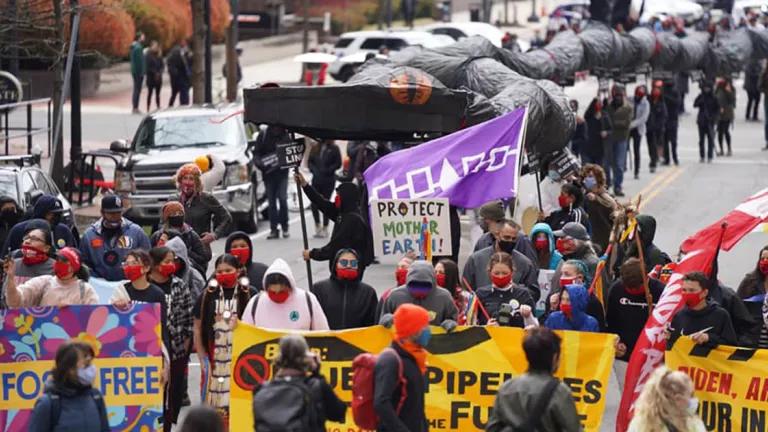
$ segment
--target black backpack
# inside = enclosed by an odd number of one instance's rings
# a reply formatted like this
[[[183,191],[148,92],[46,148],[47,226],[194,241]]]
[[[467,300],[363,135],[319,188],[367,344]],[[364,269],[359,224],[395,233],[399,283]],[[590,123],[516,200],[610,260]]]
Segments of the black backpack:
[[[321,429],[324,422],[322,415],[321,401],[316,398],[312,386],[312,378],[296,377],[278,377],[264,384],[253,392],[253,405],[254,427],[256,432],[303,432]]]
[[[99,390],[93,388],[88,391],[90,395],[97,407],[99,414],[101,426],[101,430],[109,430],[109,425],[108,419],[106,416],[106,406],[102,395]],[[61,396],[53,390],[47,393],[51,401],[50,416],[50,424],[53,429],[58,425],[61,416],[62,406]]]

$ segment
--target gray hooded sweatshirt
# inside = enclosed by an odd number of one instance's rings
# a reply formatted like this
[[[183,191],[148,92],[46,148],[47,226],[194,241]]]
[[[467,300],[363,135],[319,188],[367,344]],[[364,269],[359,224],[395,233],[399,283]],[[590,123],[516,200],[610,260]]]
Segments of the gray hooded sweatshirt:
[[[197,299],[202,291],[206,286],[206,282],[204,278],[190,263],[190,262],[186,245],[181,237],[175,237],[167,242],[165,246],[175,253],[176,257],[182,260],[184,264],[184,268],[180,270],[176,276],[183,280],[187,287],[191,288],[193,299]]]
[[[410,303],[421,306],[429,312],[431,325],[439,325],[447,319],[456,321],[458,312],[451,295],[449,291],[436,285],[434,269],[430,263],[426,261],[420,260],[414,262],[409,269],[406,279],[406,285],[399,287],[392,291],[385,301],[382,308],[382,315],[387,314],[392,314],[401,304]],[[432,284],[432,288],[425,298],[418,299],[412,296],[407,286],[414,281]]]

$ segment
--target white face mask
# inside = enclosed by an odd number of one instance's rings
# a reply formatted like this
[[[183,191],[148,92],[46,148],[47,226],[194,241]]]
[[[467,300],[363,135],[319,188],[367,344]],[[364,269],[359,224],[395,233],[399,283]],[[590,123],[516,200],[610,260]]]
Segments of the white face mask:
[[[688,400],[688,405],[687,410],[690,415],[696,415],[697,410],[699,403],[699,402],[698,398],[694,397],[693,397]]]

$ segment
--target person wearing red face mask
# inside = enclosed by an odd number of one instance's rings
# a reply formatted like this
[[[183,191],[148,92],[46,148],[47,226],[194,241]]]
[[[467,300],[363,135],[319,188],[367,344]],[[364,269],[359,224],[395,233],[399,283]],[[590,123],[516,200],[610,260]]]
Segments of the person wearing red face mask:
[[[558,198],[560,209],[552,212],[548,217],[544,218],[543,222],[547,223],[553,230],[558,230],[562,229],[564,225],[570,222],[575,222],[583,225],[590,233],[591,227],[589,220],[589,216],[583,208],[584,198],[584,194],[581,188],[571,183],[567,183],[562,186],[560,195]]]
[[[202,242],[209,247],[212,242],[227,235],[231,229],[232,217],[227,209],[223,207],[217,198],[210,193],[203,190],[201,177],[202,173],[199,167],[194,162],[181,166],[176,174],[175,179],[179,193],[178,197],[172,197],[173,201],[178,201],[184,206],[184,222],[190,226],[195,232],[199,234]]]
[[[53,274],[55,260],[51,258],[53,249],[51,242],[51,232],[45,227],[35,228],[31,227],[24,233],[23,242],[20,249],[21,253],[21,257],[14,260],[15,264],[15,283],[19,285],[34,277]]]
[[[342,249],[337,254],[336,259],[329,261],[330,278],[315,283],[312,289],[328,319],[329,327],[335,330],[373,326],[376,322],[376,310],[378,302],[375,290],[369,285],[361,281],[361,276],[358,270],[359,261],[357,252],[351,249]]]
[[[246,323],[265,328],[292,330],[328,330],[329,326],[326,316],[316,296],[311,292],[298,288],[289,265],[282,259],[278,258],[270,265],[263,278],[263,291],[251,299],[243,312],[241,320]]]
[[[175,276],[176,270],[175,255],[173,251],[166,247],[156,247],[148,251],[153,263],[148,277],[148,281],[160,287],[165,297],[166,313],[166,325],[168,333],[168,341],[166,345],[170,358],[169,379],[166,390],[164,425],[170,430],[170,426],[176,423],[186,389],[185,385],[187,365],[192,339],[192,309],[194,305],[194,301],[191,290],[181,278]]]
[[[533,241],[533,244],[538,256],[538,265],[540,270],[555,270],[563,259],[562,255],[556,248],[555,240],[552,229],[545,223],[538,223],[533,226],[530,235]]]
[[[401,258],[396,267],[394,277],[395,275],[396,286],[387,289],[381,294],[376,310],[376,317],[380,317],[382,306],[393,290],[406,284],[406,279],[408,270],[413,262],[415,256],[412,252],[408,255]]]
[[[594,98],[588,107],[584,116],[587,127],[587,143],[582,147],[581,158],[583,163],[589,163],[602,164],[604,153],[604,147],[613,128],[611,120],[603,111],[602,103],[598,98]]]
[[[528,289],[518,286],[513,282],[514,264],[512,257],[504,252],[497,252],[491,257],[488,268],[491,285],[478,288],[477,293],[479,301],[483,304],[489,318],[482,314],[478,317],[478,325],[500,325],[518,327],[538,326],[538,322],[532,312],[534,308],[534,300]],[[511,313],[506,315],[501,307],[506,304],[510,306]]]
[[[457,325],[477,325],[477,303],[472,301],[476,294],[465,289],[460,281],[458,266],[452,259],[441,259],[435,266],[435,274],[437,286],[447,289],[453,296],[454,303],[458,311],[457,320]]]
[[[58,251],[54,265],[54,275],[45,275],[32,278],[17,286],[15,282],[15,263],[10,260],[5,261],[3,268],[6,275],[7,304],[9,308],[98,304],[99,300],[96,292],[91,285],[87,283],[89,276],[87,269],[81,263],[81,259],[77,249],[66,247]]]
[[[654,86],[651,92],[649,117],[646,126],[646,138],[648,151],[650,160],[649,171],[654,174],[660,158],[664,158],[665,138],[665,128],[668,115],[668,109],[663,96],[663,91],[662,87]],[[669,154],[668,150],[665,154]]]
[[[153,246],[165,246],[168,241],[176,237],[181,237],[187,249],[191,264],[202,274],[206,274],[208,265],[212,257],[211,249],[205,246],[202,242],[199,235],[193,230],[191,226],[184,221],[185,217],[185,211],[183,205],[177,201],[169,201],[163,205],[161,212],[161,218],[162,226],[150,236],[150,241]]]
[[[241,231],[237,231],[230,234],[227,239],[225,245],[225,252],[235,256],[245,269],[245,274],[248,278],[251,284],[257,291],[261,291],[263,288],[262,284],[264,275],[268,267],[264,264],[253,260],[253,245],[249,235]]]
[[[744,302],[755,324],[751,330],[751,333],[755,342],[751,347],[764,349],[768,347],[768,323],[766,323],[768,316],[768,302],[766,293],[768,293],[768,244],[760,250],[756,264],[753,270],[745,275],[738,287],[737,294]]]
[[[122,264],[123,270],[128,282],[120,286],[115,292],[110,300],[113,305],[120,307],[124,307],[129,304],[156,303],[161,305],[162,322],[165,323],[165,296],[163,290],[158,286],[150,282],[148,278],[152,265],[151,256],[145,251],[140,249],[130,252]]]
[[[715,303],[708,300],[709,292],[713,282],[704,274],[700,272],[690,272],[683,277],[682,292],[682,301],[684,305],[677,313],[669,325],[665,333],[670,349],[680,335],[685,335],[691,338],[696,344],[711,347],[715,347],[720,344],[731,345],[737,345],[737,337],[730,317],[727,311]]]
[[[243,316],[244,310],[252,296],[256,296],[256,290],[250,287],[248,279],[243,276],[243,267],[235,256],[225,253],[216,260],[214,277],[209,281],[206,288],[198,298],[192,312],[194,319],[194,347],[200,361],[207,363],[208,367],[202,369],[209,372],[202,377],[207,380],[207,393],[202,396],[202,402],[215,408],[227,424],[229,413],[229,399],[232,333],[238,319]]]

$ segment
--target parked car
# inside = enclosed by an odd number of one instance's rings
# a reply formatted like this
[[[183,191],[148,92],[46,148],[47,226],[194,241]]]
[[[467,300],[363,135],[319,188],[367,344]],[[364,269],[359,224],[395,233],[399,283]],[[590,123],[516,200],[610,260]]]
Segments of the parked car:
[[[473,36],[481,36],[487,39],[498,47],[502,47],[502,39],[504,36],[504,32],[498,28],[488,23],[480,22],[449,22],[445,23],[438,23],[426,26],[421,30],[438,35],[449,35],[453,40],[458,41]]]
[[[643,13],[640,17],[640,23],[645,24],[653,17],[660,17],[664,16],[681,18],[688,25],[692,24],[700,20],[703,16],[704,10],[702,5],[690,0],[677,0],[673,1],[661,0],[632,0],[631,8],[636,12],[643,9]]]
[[[548,16],[549,21],[554,21],[560,18],[565,19],[570,26],[575,22],[579,22],[590,18],[589,12],[590,0],[571,0],[567,2],[559,4]]]
[[[44,194],[55,196],[61,201],[64,211],[62,215],[62,222],[71,228],[76,235],[73,212],[69,202],[48,174],[37,165],[38,157],[30,155],[22,156],[0,156],[0,196],[10,196],[17,202],[22,211],[31,212],[35,199]]]
[[[334,47],[333,52],[339,59],[360,52],[378,53],[381,47],[385,47],[391,51],[397,51],[410,46],[419,45],[428,48],[435,48],[453,43],[453,39],[421,31],[360,31],[345,33],[341,35]],[[355,65],[337,60],[329,65],[328,72],[335,80],[346,82],[355,72]]]
[[[126,216],[138,224],[154,224],[159,220],[161,208],[170,197],[177,194],[174,176],[179,167],[194,160],[197,156],[216,153],[226,164],[226,173],[222,182],[211,191],[232,215],[237,229],[251,233],[257,230],[259,196],[253,186],[259,184],[258,175],[246,153],[248,144],[242,116],[236,107],[189,106],[161,110],[148,115],[142,121],[132,141],[119,140],[112,143],[109,150],[126,154],[115,170],[115,190],[124,200],[128,209]]]

